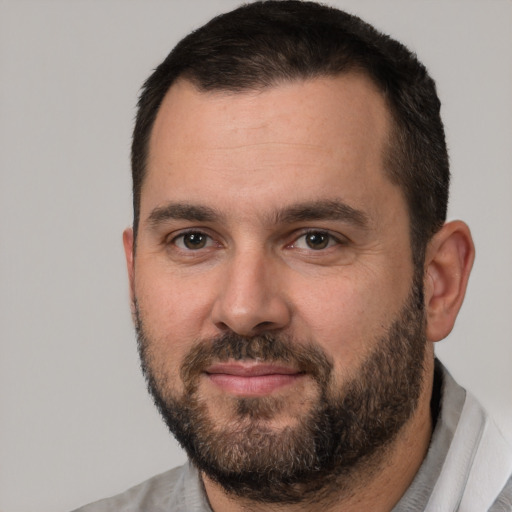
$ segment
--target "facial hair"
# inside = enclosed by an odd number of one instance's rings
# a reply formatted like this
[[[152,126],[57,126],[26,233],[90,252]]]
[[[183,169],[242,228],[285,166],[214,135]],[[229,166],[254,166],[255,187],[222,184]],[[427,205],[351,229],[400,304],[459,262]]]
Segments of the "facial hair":
[[[338,493],[350,490],[352,477],[363,472],[370,473],[381,462],[386,450],[415,411],[422,388],[424,371],[423,365],[426,344],[422,286],[417,278],[406,302],[384,336],[377,340],[375,347],[350,379],[336,386],[332,359],[313,341],[296,340],[281,333],[268,333],[252,337],[243,337],[230,332],[214,339],[201,340],[194,344],[181,364],[180,375],[184,390],[180,396],[176,394],[168,376],[158,370],[151,352],[152,342],[136,303],[136,326],[141,364],[151,395],[166,424],[199,470],[222,486],[227,493],[262,503],[279,503],[318,502],[326,498],[335,486]],[[229,421],[215,422],[209,411],[209,405],[199,391],[199,381],[202,373],[210,364],[231,360],[253,360],[291,365],[311,378],[316,398],[307,412],[292,425],[279,429],[270,427],[268,421],[287,408],[286,399],[273,397],[232,398],[232,416]]]

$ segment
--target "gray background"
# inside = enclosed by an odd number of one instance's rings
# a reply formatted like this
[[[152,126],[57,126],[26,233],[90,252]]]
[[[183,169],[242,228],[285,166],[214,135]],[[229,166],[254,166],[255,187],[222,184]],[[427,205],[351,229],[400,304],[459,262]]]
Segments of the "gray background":
[[[135,101],[142,82],[181,36],[219,12],[237,5],[238,1],[0,0],[0,323],[2,327],[0,365],[0,508],[1,512],[63,511],[121,490],[185,460],[153,408],[139,372],[130,315],[120,232],[131,223],[129,148]],[[486,405],[508,436],[512,439],[512,171],[512,3],[508,1],[371,1],[342,0],[333,3],[359,15],[411,46],[418,53],[438,82],[451,156],[454,183],[449,218],[462,218],[471,225],[477,247],[477,258],[466,301],[452,336],[438,346],[438,352],[456,377]]]

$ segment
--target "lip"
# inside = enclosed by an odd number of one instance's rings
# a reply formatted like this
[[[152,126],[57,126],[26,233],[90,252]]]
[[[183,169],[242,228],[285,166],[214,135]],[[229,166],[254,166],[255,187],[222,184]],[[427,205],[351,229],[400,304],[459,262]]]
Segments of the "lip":
[[[223,391],[233,395],[249,397],[262,396],[268,395],[278,390],[295,383],[305,375],[296,369],[286,366],[255,362],[253,363],[240,363],[220,363],[212,365],[205,370],[206,375],[210,381]]]

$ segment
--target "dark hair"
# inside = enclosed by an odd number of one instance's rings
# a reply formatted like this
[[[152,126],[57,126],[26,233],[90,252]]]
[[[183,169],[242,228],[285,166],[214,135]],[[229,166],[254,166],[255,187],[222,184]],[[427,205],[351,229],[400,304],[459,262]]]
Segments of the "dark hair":
[[[387,101],[393,121],[392,131],[385,157],[385,168],[391,180],[402,188],[409,209],[413,257],[416,264],[422,266],[426,244],[431,237],[444,223],[448,201],[449,169],[443,126],[440,116],[440,104],[434,82],[416,56],[400,43],[381,33],[357,17],[336,9],[311,2],[292,0],[270,0],[251,3],[217,17],[182,39],[144,84],[139,100],[132,149],[132,166],[135,237],[139,221],[141,190],[144,178],[151,131],[162,100],[173,83],[179,78],[189,79],[200,91],[221,90],[240,92],[265,88],[284,82],[326,76],[333,76],[352,71],[363,72],[375,83]]]

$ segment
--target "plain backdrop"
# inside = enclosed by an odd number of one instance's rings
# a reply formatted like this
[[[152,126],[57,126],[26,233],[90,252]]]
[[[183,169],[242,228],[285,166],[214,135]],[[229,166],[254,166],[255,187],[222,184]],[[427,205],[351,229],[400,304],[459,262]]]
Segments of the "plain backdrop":
[[[0,375],[0,512],[65,511],[95,499],[113,494],[184,461],[184,456],[157,416],[140,375],[130,314],[120,232],[131,223],[129,150],[134,108],[141,83],[181,37],[214,15],[239,4],[230,0],[177,1],[141,0],[0,0],[0,314],[1,336]],[[436,78],[443,108],[453,175],[450,218],[462,218],[471,225],[477,248],[477,258],[465,304],[452,335],[438,346],[438,353],[457,379],[484,403],[509,438],[512,432],[512,1],[341,0],[330,2],[361,16],[414,49]]]

